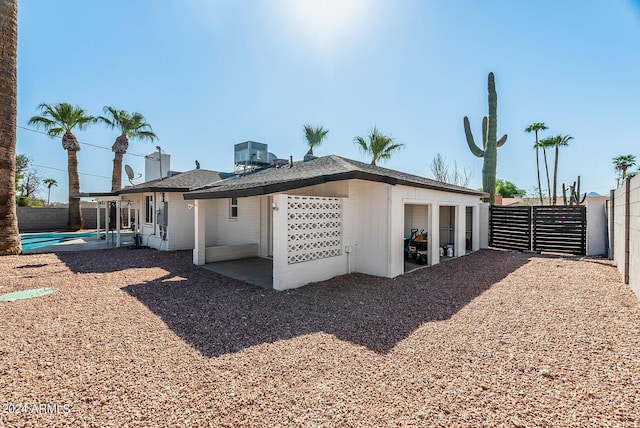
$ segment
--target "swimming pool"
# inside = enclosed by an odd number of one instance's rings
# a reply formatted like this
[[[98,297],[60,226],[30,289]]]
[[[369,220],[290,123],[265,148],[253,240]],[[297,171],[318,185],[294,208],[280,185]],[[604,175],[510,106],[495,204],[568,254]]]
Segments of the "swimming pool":
[[[20,237],[23,251],[35,249],[57,244],[71,240],[81,238],[92,237],[96,237],[96,232],[83,232],[79,233],[37,233],[21,234]],[[104,232],[102,232],[100,236],[104,236]]]

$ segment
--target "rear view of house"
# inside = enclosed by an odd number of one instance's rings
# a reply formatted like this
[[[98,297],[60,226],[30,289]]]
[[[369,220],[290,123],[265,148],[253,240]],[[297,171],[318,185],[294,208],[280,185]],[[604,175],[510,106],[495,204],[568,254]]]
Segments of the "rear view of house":
[[[273,259],[273,288],[283,290],[353,272],[392,278],[405,273],[405,239],[413,229],[418,229],[426,240],[426,258],[430,265],[440,263],[441,257],[462,255],[480,248],[480,199],[484,193],[336,156],[332,155],[263,169],[237,177],[224,179],[201,189],[184,193],[183,198],[195,207],[193,262],[198,265],[236,258],[259,256]]]

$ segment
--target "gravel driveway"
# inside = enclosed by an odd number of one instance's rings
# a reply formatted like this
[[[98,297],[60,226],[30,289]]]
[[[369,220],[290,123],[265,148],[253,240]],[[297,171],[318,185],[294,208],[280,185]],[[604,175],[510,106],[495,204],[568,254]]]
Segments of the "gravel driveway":
[[[610,261],[485,250],[390,280],[355,274],[285,292],[265,290],[226,278],[192,265],[190,252],[116,249],[112,250],[0,257],[0,293],[36,287],[56,287],[59,291],[51,296],[0,304],[0,426],[376,426],[638,426],[640,422],[640,304]]]

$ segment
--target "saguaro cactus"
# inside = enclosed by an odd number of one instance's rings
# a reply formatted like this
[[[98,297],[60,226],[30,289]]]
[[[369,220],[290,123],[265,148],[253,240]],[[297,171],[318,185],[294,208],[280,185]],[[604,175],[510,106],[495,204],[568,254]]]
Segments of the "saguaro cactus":
[[[494,74],[491,71],[488,76],[488,93],[489,115],[484,117],[482,121],[482,135],[483,149],[479,148],[474,141],[468,117],[464,116],[464,128],[467,142],[471,151],[475,156],[484,158],[483,171],[483,190],[490,194],[490,203],[494,204],[496,180],[497,158],[497,148],[501,146],[506,142],[507,138],[506,133],[497,141],[497,96],[495,86]]]
[[[562,184],[563,190],[563,195],[564,205],[580,205],[585,202],[586,196],[586,191],[580,199],[580,176],[578,176],[577,185],[575,180],[573,184],[569,186],[570,194],[569,201],[567,201],[566,191],[567,189],[564,183]]]

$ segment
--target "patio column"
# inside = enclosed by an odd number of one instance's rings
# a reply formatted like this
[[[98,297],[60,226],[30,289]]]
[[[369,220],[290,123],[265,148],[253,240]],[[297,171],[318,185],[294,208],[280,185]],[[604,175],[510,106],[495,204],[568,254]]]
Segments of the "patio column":
[[[431,206],[430,213],[430,221],[429,228],[430,226],[429,236],[430,244],[428,253],[429,261],[429,265],[437,265],[440,261],[439,251],[440,245],[440,233],[439,235],[440,227],[440,206],[438,202],[434,202]]]
[[[454,256],[457,257],[462,256],[466,254],[466,206],[461,204],[455,206],[456,216],[456,221],[455,232],[456,230],[455,249]]]
[[[105,243],[109,244],[109,234],[110,214],[110,201],[108,200],[106,201],[105,202]]]
[[[193,254],[193,263],[196,265],[204,265],[206,262],[205,258],[206,254],[205,240],[206,238],[206,200],[194,200],[194,230],[195,234]]]
[[[97,229],[96,236],[98,240],[100,237],[100,201],[98,200],[96,201],[97,205],[97,211],[96,216],[97,220],[96,229]]]
[[[121,200],[119,199],[117,200],[116,201],[116,247],[120,247],[121,245],[121,230],[120,232],[121,224],[121,218],[120,214],[121,206]]]
[[[480,214],[479,216],[480,206],[473,206],[473,215],[472,238],[472,251],[476,251],[480,249]]]

